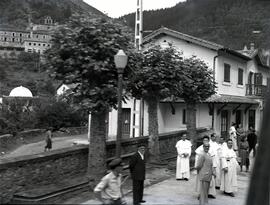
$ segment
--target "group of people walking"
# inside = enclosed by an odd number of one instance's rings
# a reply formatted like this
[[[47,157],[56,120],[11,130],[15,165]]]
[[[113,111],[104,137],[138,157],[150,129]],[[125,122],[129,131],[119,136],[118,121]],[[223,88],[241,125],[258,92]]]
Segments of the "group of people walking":
[[[212,133],[210,137],[206,134],[203,138],[203,144],[195,150],[195,168],[197,172],[196,181],[196,189],[200,203],[200,205],[203,205],[208,202],[208,198],[216,198],[217,189],[221,190],[226,195],[234,197],[237,190],[237,166],[239,166],[238,156],[241,157],[240,165],[242,171],[242,166],[246,166],[248,171],[247,159],[250,151],[253,150],[254,155],[256,149],[253,145],[256,141],[255,131],[251,130],[247,137],[243,135],[241,139],[236,136],[240,133],[234,127],[230,129],[230,137],[226,142],[221,136],[217,142],[217,138],[216,133]],[[127,204],[123,199],[122,184],[123,184],[122,175],[123,165],[122,160],[119,158],[112,160],[109,164],[110,172],[102,178],[95,188],[94,191],[98,199],[104,204],[118,205],[119,204]],[[133,205],[139,205],[144,203],[143,196],[145,173],[145,145],[139,145],[136,153],[131,158],[129,162],[129,167],[132,180],[133,196]],[[176,144],[177,153],[176,180],[183,180],[188,181],[190,177],[190,158],[192,150],[192,143],[187,139],[187,135],[184,133]],[[251,141],[253,144],[249,145]]]
[[[218,142],[216,133],[212,133],[210,137],[206,134],[203,138],[203,144],[195,150],[195,168],[197,172],[195,189],[198,194],[198,198],[201,205],[208,203],[208,198],[216,198],[216,189],[221,190],[226,195],[234,197],[237,190],[237,166],[241,166],[241,172],[243,166],[246,166],[246,172],[249,168],[249,161],[248,159],[251,149],[255,155],[256,151],[255,145],[257,138],[255,132],[252,128],[246,137],[242,132],[241,139],[239,136],[239,142],[237,142],[239,134],[236,130],[232,128],[229,133],[230,135],[229,139],[225,142],[224,138],[220,137]],[[190,160],[192,145],[190,141],[187,138],[186,134],[182,134],[181,140],[176,143],[177,154],[176,176],[176,180],[189,180],[190,174]],[[237,137],[233,137],[235,133]],[[239,152],[237,151],[239,146]]]

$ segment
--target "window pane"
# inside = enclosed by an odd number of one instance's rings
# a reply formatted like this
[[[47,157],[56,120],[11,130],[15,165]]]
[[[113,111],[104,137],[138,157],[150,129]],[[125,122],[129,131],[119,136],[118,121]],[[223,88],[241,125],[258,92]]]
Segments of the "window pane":
[[[225,63],[224,66],[224,82],[230,82],[230,65]]]
[[[238,83],[239,85],[243,85],[243,69],[239,68],[238,71]]]

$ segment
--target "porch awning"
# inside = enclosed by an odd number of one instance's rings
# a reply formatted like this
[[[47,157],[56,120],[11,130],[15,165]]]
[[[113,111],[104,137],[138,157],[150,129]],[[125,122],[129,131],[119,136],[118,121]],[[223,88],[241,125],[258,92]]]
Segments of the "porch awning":
[[[238,96],[224,95],[220,95],[217,94],[213,95],[204,102],[219,103],[228,103],[245,104],[258,104],[260,103],[256,100],[245,96]]]

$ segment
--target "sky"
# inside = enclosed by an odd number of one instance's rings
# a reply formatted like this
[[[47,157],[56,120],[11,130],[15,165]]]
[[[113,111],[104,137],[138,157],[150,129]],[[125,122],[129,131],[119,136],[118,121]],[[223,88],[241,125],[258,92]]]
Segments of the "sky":
[[[83,0],[88,4],[104,13],[113,18],[116,18],[130,13],[135,12],[137,0]],[[171,7],[175,6],[178,2],[184,1],[186,0],[143,0],[143,10],[147,10],[164,8]]]

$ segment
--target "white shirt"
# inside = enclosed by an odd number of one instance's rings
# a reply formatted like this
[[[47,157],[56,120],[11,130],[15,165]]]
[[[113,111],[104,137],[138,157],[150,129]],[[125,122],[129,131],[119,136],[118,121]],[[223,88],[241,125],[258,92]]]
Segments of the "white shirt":
[[[120,174],[117,176],[115,176],[113,172],[110,172],[110,173],[103,177],[98,185],[95,187],[94,192],[101,192],[102,194],[102,198],[107,199],[114,199],[114,200],[122,197],[121,188],[121,179],[122,175]]]
[[[142,159],[143,161],[144,159],[144,158],[143,154],[141,154],[138,150],[138,152],[140,155]]]

